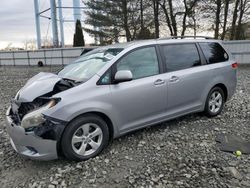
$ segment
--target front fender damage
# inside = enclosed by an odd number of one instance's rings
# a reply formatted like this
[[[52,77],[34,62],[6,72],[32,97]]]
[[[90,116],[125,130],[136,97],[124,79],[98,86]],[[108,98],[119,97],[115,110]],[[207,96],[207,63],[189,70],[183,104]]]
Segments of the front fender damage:
[[[60,149],[60,139],[67,122],[56,119],[45,115],[41,112],[39,110],[43,109],[50,104],[52,99],[55,103],[60,102],[60,98],[54,98],[53,95],[64,91],[76,86],[81,83],[78,83],[73,80],[57,77],[59,76],[51,73],[40,73],[29,80],[21,90],[16,94],[15,98],[11,100],[11,105],[6,114],[6,121],[7,131],[10,136],[12,146],[20,154],[29,158],[41,160],[45,160],[56,159],[61,154]],[[22,122],[25,121],[25,118],[30,118],[29,122],[31,126],[26,127],[22,126]],[[28,114],[31,116],[26,116]]]
[[[54,74],[50,73],[39,73],[39,74],[30,79],[11,102],[11,117],[14,123],[20,126],[23,118],[27,114],[43,106],[48,103],[55,94],[62,92],[78,85],[78,83],[76,83],[72,80],[66,79],[61,78]],[[50,139],[58,141],[61,135],[63,129],[66,123],[66,122],[59,120],[46,116],[44,116],[45,122],[38,126],[25,129],[26,132],[34,132],[38,136],[44,139]]]

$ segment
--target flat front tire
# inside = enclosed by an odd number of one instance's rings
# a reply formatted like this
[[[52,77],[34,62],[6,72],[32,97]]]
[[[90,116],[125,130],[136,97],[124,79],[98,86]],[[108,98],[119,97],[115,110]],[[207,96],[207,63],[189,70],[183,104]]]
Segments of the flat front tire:
[[[88,115],[82,116],[75,119],[67,125],[64,132],[61,140],[61,144],[62,150],[64,154],[68,159],[78,161],[82,161],[87,160],[96,156],[107,146],[109,139],[109,132],[107,124],[102,118],[96,115]]]
[[[204,111],[205,113],[208,117],[212,117],[216,116],[221,113],[221,112],[223,109],[225,101],[225,95],[223,90],[219,87],[214,87],[209,93],[207,97]]]

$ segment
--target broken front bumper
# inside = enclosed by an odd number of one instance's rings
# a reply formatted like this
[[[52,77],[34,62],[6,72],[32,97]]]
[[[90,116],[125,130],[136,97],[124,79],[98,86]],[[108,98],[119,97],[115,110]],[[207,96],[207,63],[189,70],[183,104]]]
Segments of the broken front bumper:
[[[6,123],[7,131],[10,137],[10,141],[12,146],[15,150],[17,152],[24,156],[28,157],[29,158],[41,160],[49,160],[56,159],[58,158],[57,149],[57,140],[47,139],[45,139],[35,134],[34,131],[26,132],[24,128],[19,125],[16,125],[12,119],[10,114],[11,108],[9,108],[6,113]],[[63,131],[60,131],[60,135],[61,133]]]

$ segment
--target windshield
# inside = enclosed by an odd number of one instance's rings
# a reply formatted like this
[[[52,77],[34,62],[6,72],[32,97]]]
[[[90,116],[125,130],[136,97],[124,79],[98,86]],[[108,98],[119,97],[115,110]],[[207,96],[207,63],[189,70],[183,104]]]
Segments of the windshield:
[[[124,49],[120,48],[99,48],[85,54],[78,59],[73,63],[68,65],[61,70],[58,74],[61,77],[78,81],[86,81],[92,77],[94,75],[105,65],[110,61]]]

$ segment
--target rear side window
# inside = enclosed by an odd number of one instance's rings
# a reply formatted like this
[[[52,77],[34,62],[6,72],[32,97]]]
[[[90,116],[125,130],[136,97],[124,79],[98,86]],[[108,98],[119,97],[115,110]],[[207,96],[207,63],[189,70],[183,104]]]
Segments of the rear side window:
[[[165,56],[165,61],[167,69],[168,72],[181,70],[201,65],[201,62],[197,48],[195,44],[169,44],[171,45],[162,46],[163,52],[164,58]]]
[[[226,52],[219,43],[199,43],[200,46],[207,60],[207,63],[210,64],[216,63],[223,62],[227,61],[229,58],[227,53]]]

